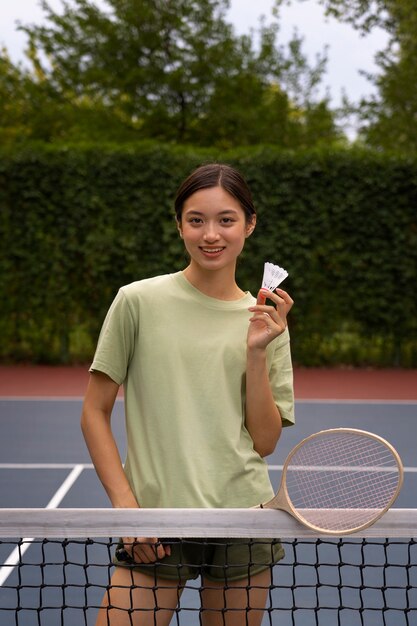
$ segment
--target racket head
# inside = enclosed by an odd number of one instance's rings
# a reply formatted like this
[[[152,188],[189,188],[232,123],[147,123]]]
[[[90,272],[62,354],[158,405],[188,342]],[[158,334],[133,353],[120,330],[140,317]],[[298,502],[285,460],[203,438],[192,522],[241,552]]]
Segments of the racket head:
[[[286,460],[283,468],[281,485],[276,501],[277,508],[285,509],[306,526],[319,533],[338,536],[353,533],[370,526],[390,508],[400,492],[403,481],[403,466],[399,455],[393,446],[381,437],[366,431],[350,428],[338,428],[321,431],[306,438],[293,448]]]

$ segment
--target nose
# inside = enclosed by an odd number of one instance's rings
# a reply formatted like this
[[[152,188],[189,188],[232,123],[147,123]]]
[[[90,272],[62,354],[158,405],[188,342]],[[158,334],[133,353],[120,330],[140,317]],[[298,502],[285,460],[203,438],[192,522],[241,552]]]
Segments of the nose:
[[[213,242],[218,240],[219,238],[219,234],[218,232],[215,224],[211,222],[207,222],[205,226],[205,228],[203,236],[205,241],[209,242]]]

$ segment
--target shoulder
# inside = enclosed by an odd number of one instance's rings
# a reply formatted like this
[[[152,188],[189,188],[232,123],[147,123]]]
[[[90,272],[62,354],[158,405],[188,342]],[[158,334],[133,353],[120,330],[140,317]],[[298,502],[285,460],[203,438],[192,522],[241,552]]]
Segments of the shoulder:
[[[120,292],[128,299],[134,298],[136,296],[145,295],[149,293],[158,292],[166,288],[172,281],[172,274],[165,275],[162,275],[140,280],[141,281],[135,281],[120,288]]]
[[[173,278],[176,274],[167,274],[153,277],[133,282],[127,285],[122,286],[119,291],[119,296],[125,299],[129,305],[136,305],[140,303],[151,302],[155,303],[156,300],[161,300],[167,297],[173,287]]]
[[[122,306],[127,308],[135,319],[149,312],[151,314],[161,307],[165,307],[169,300],[171,307],[178,301],[180,291],[178,286],[177,273],[171,274],[161,275],[133,282],[120,288],[116,299],[124,301]]]
[[[141,302],[146,302],[150,297],[152,301],[152,294],[160,294],[160,297],[166,290],[166,285],[169,284],[171,275],[164,275],[133,282],[124,286],[120,287],[108,311],[108,316],[114,317],[130,315],[134,318],[139,310]]]

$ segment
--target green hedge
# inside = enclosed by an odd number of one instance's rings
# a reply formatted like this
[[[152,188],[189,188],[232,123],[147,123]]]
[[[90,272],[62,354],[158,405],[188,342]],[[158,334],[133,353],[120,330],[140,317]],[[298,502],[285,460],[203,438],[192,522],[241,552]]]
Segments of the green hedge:
[[[300,365],[417,365],[417,161],[363,151],[307,152],[282,152],[266,147],[222,154],[148,143],[131,146],[36,146],[0,155],[0,202],[1,220],[0,281],[1,303],[0,325],[2,361],[70,362],[90,360],[104,314],[120,285],[145,277],[181,269],[187,262],[173,220],[172,201],[178,184],[197,164],[215,159],[234,164],[246,175],[258,208],[258,227],[246,246],[238,270],[241,287],[257,292],[265,259],[286,266],[291,276],[285,283],[296,301],[291,317],[294,360]]]

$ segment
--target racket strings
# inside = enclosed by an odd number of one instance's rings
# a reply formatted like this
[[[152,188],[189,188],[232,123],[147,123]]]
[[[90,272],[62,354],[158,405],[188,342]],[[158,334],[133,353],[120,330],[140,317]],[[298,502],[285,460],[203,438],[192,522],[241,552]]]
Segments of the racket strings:
[[[372,476],[366,476],[362,477],[357,474],[353,483],[351,474],[338,474],[332,477],[330,472],[326,471],[326,486],[328,491],[324,494],[316,492],[318,488],[322,489],[322,482],[311,481],[311,471],[304,474],[298,473],[296,481],[287,480],[287,488],[291,495],[291,500],[296,508],[303,508],[328,506],[332,508],[383,508],[386,504],[386,491],[395,490],[398,483],[397,476],[387,477],[382,481],[378,480],[377,487]],[[303,489],[299,488],[300,480],[304,480]],[[359,488],[357,484],[357,479],[361,483]],[[309,490],[306,498],[306,489]]]
[[[337,502],[337,500],[349,498],[354,502],[360,502],[361,492],[368,502],[372,500],[384,501],[386,497],[386,491],[391,489],[393,483],[397,485],[398,479],[396,470],[390,470],[383,473],[369,469],[361,471],[345,469],[341,471],[327,467],[323,469],[319,468],[301,470],[297,469],[296,473],[290,468],[291,477],[287,475],[287,487],[293,489],[293,493],[298,489],[302,497],[312,501],[322,497],[315,489],[318,485],[322,488],[325,484],[330,493],[326,491],[325,498],[330,497]]]
[[[372,460],[376,463],[375,467],[390,466],[396,465],[391,451],[381,442],[377,440],[367,439],[362,435],[354,435],[353,437],[349,434],[344,433],[341,435],[334,433],[319,436],[305,443],[296,453],[297,458],[301,464],[313,466],[316,465],[322,467],[326,465],[325,461],[328,460],[328,465],[340,467],[347,466],[361,466],[369,467]],[[358,437],[365,440],[359,442]]]
[[[399,482],[398,463],[390,450],[381,440],[350,433],[332,433],[328,435],[310,439],[294,453],[287,468],[286,477],[287,493],[294,508],[303,510],[302,516],[308,523],[330,530],[342,530],[362,525],[386,509],[396,494]]]

